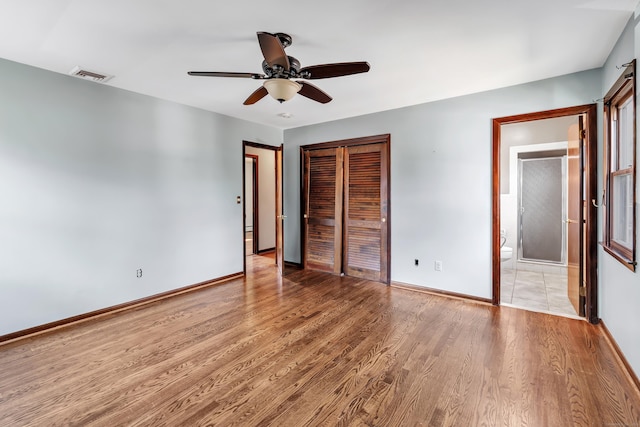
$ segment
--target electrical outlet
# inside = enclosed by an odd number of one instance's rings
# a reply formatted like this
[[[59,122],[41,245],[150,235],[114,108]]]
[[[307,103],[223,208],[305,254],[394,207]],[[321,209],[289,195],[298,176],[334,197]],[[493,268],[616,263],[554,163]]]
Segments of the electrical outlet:
[[[417,259],[414,260],[414,265],[417,266],[419,266],[419,260]]]
[[[142,276],[142,269],[137,269],[136,272],[136,276],[137,278],[141,278]]]
[[[434,267],[435,271],[440,271],[440,273],[443,269],[443,265],[442,261],[435,261],[434,263]]]

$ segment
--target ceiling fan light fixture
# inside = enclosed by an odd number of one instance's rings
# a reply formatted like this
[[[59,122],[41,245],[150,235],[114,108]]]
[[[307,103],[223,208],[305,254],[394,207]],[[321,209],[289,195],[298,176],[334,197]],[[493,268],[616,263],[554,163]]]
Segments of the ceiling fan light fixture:
[[[295,94],[299,92],[302,86],[298,83],[287,79],[279,78],[274,78],[265,81],[263,85],[269,94],[275,99],[281,103],[289,100],[293,98]]]
[[[257,32],[258,40],[263,57],[262,66],[264,74],[240,72],[198,71],[189,71],[187,75],[196,76],[246,78],[257,80],[264,80],[263,85],[259,87],[246,98],[242,105],[252,105],[263,98],[268,94],[281,103],[290,100],[298,93],[302,96],[322,104],[326,104],[332,100],[331,96],[305,80],[322,79],[345,76],[369,72],[370,66],[366,61],[319,64],[300,68],[300,62],[295,58],[287,55],[284,49],[291,44],[292,40],[289,35],[282,33]],[[295,81],[289,79],[299,79]]]

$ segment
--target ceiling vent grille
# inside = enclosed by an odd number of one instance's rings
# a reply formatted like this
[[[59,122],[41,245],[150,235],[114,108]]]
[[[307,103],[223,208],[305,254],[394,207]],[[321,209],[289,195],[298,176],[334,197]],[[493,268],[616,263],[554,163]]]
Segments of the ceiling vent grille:
[[[71,70],[69,74],[75,77],[81,78],[83,79],[101,83],[104,83],[111,79],[113,76],[95,72],[80,68],[82,67],[77,66]]]

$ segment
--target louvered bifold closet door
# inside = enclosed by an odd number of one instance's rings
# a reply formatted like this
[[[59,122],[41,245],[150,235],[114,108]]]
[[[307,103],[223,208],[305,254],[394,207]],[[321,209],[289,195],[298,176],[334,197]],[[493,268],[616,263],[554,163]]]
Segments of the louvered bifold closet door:
[[[344,156],[345,179],[344,201],[345,213],[344,236],[344,267],[346,275],[384,282],[388,282],[387,235],[387,198],[388,186],[387,168],[388,157],[386,144],[371,144],[361,146],[347,147]]]
[[[343,169],[343,148],[330,148],[319,150],[313,150],[305,152],[305,186],[306,196],[306,245],[305,268],[330,272],[337,274],[341,273],[342,261],[342,215]]]

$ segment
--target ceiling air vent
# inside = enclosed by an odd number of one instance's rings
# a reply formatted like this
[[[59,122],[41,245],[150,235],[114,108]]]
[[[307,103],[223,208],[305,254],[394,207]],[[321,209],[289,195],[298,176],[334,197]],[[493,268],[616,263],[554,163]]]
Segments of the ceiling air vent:
[[[106,82],[112,78],[113,76],[108,75],[95,72],[80,68],[82,67],[77,66],[71,70],[69,74],[73,76],[92,81],[102,83]]]

